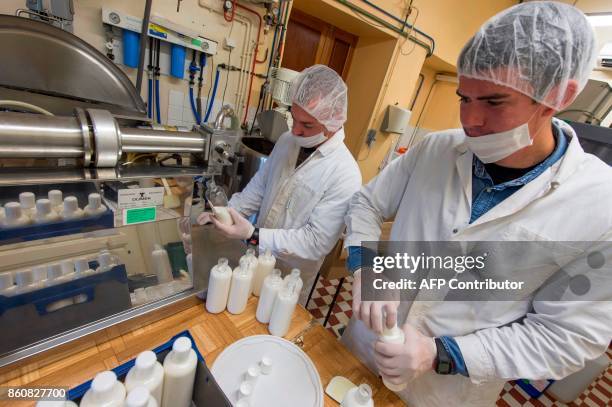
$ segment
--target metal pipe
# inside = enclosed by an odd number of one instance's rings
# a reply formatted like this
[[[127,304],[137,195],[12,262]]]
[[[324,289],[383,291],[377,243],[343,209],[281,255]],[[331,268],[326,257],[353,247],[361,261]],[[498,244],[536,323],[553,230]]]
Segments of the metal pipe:
[[[83,139],[81,127],[76,118],[72,117],[52,116],[24,113],[0,112],[0,157],[5,158],[40,157],[55,158],[59,157],[68,158],[83,156]]]
[[[146,39],[148,36],[148,28],[151,14],[152,0],[146,0],[144,13],[140,36],[139,56],[139,60],[137,72],[136,84],[136,88],[138,95],[140,95],[142,86],[144,66],[144,61],[146,46]]]
[[[189,153],[199,153],[203,152],[205,144],[203,137],[199,133],[191,132],[183,132],[159,130],[152,130],[136,128],[121,128],[122,152],[145,152],[168,153],[180,152]]]

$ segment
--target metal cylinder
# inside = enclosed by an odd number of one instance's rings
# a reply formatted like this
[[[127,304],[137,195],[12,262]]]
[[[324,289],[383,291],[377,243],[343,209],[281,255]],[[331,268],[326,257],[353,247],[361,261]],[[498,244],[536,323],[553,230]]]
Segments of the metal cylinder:
[[[83,156],[83,138],[80,124],[75,117],[55,116],[48,116],[25,113],[0,112],[0,158],[77,158]]]
[[[203,137],[199,134],[194,132],[183,132],[134,128],[126,128],[124,127],[120,129],[121,133],[122,147],[123,152],[142,152],[165,153],[202,153],[205,145]]]

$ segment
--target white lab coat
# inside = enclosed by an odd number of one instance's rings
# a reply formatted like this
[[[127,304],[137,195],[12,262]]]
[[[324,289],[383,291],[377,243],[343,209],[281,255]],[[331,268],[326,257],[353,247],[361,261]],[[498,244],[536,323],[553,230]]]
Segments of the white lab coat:
[[[469,224],[471,206],[472,154],[466,147],[462,130],[449,130],[432,134],[406,154],[392,163],[353,198],[348,213],[346,246],[358,246],[363,241],[379,240],[381,221],[395,217],[390,236],[391,241],[542,241],[554,245],[582,241],[612,242],[612,169],[596,157],[583,151],[572,128],[563,122],[555,121],[571,139],[566,153],[557,163],[471,224]],[[535,301],[531,298],[520,302],[426,302],[402,303],[399,312],[404,322],[409,322],[427,336],[449,335],[455,337],[466,363],[470,378],[459,375],[442,376],[429,371],[398,394],[412,406],[493,406],[506,380],[521,378],[539,379],[560,378],[580,369],[587,360],[595,358],[606,350],[612,338],[612,295],[608,265],[608,273],[598,302],[574,301]],[[352,318],[341,340],[375,372],[372,343],[377,339],[361,322]]]
[[[344,130],[340,129],[313,153],[297,168],[295,167],[300,149],[290,132],[286,132],[278,139],[272,152],[262,168],[255,175],[243,191],[232,196],[229,205],[245,216],[258,213],[257,225],[260,229],[259,236],[259,250],[263,251],[269,248],[277,258],[277,266],[286,273],[292,268],[300,268],[304,282],[300,303],[305,303],[308,292],[325,257],[332,249],[338,240],[344,228],[344,219],[350,199],[361,188],[361,175],[358,165],[344,143]]]

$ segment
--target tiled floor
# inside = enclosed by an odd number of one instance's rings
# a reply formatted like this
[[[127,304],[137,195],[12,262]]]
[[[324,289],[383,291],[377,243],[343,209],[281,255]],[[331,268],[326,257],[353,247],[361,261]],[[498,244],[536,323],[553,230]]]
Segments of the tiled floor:
[[[579,406],[597,407],[612,406],[612,363],[606,371],[595,381],[589,387],[579,398],[569,405],[570,407]],[[503,389],[497,402],[497,407],[546,406],[563,407],[567,405],[556,401],[545,393],[537,399],[532,398],[517,385],[513,382],[508,382]],[[352,303],[351,288],[352,280],[349,276],[345,281],[341,290],[326,328],[339,338],[340,332],[348,322],[352,314],[351,309]],[[339,280],[328,281],[321,278],[318,283],[308,307],[309,311],[322,323],[327,313]],[[612,349],[608,349],[608,356],[612,361]]]

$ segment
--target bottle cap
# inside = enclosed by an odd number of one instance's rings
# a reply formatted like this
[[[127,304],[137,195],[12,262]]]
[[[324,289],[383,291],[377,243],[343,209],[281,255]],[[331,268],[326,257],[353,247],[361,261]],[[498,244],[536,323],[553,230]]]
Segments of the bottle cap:
[[[63,209],[64,215],[69,215],[74,213],[78,211],[79,207],[78,206],[78,201],[76,197],[72,196],[69,196],[64,199],[64,205]]]
[[[90,209],[97,209],[101,207],[101,198],[100,194],[96,193],[90,193],[88,196],[88,205]]]
[[[20,204],[16,202],[9,202],[4,206],[5,210],[6,221],[9,225],[13,221],[15,221],[22,217],[22,209]]]
[[[39,217],[42,217],[51,213],[52,209],[51,201],[47,199],[43,198],[44,199],[38,199],[36,202],[36,210]]]
[[[18,287],[24,287],[33,283],[33,274],[32,269],[22,269],[24,270],[20,270],[16,271],[14,276],[15,282]]]
[[[62,266],[58,263],[52,263],[54,264],[49,264],[47,267],[47,279],[50,280],[57,278],[62,276]]]
[[[147,407],[150,397],[150,392],[146,387],[142,386],[137,386],[130,391],[126,399],[125,407]]]
[[[32,271],[33,279],[34,283],[39,283],[47,279],[47,268],[43,265],[33,266]]]
[[[50,190],[48,193],[48,197],[53,207],[59,206],[62,205],[63,201],[63,196],[62,191],[58,190]]]
[[[360,384],[357,391],[356,396],[357,400],[362,404],[367,402],[368,401],[372,398],[372,391],[371,387],[367,384]]]
[[[30,209],[35,207],[35,195],[31,192],[23,192],[19,194],[19,200],[20,204],[23,209]]]
[[[145,351],[140,353],[137,357],[135,362],[135,366],[139,369],[144,370],[151,370],[157,361],[157,358],[154,352],[150,351]]]
[[[272,364],[272,359],[266,356],[263,356],[260,362],[260,366],[261,372],[262,374],[267,375],[271,373],[273,362]]]
[[[91,388],[94,393],[105,393],[111,391],[117,380],[117,377],[115,373],[111,371],[103,371],[105,372],[98,373],[93,380],[91,384]]]

